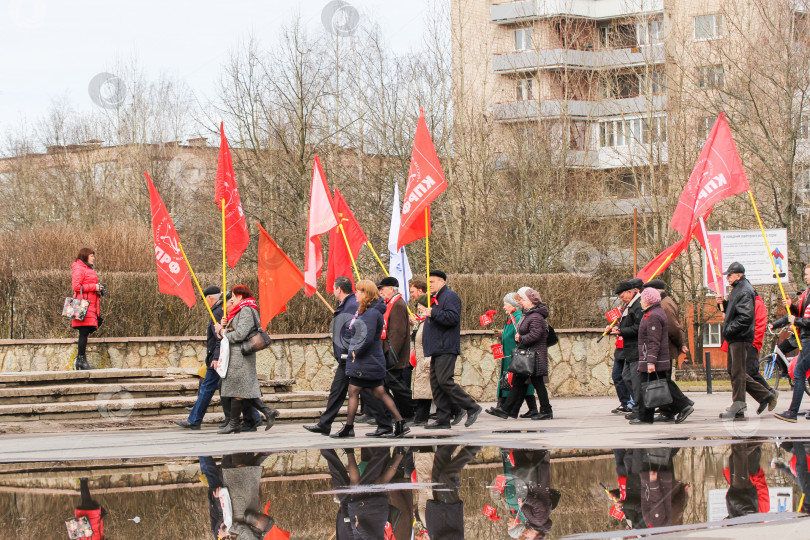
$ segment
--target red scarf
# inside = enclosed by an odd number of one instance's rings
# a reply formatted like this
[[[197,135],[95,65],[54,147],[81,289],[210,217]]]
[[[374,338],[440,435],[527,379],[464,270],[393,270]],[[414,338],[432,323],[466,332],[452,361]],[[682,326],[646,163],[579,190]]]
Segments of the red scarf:
[[[401,294],[397,294],[390,299],[386,301],[387,306],[384,315],[384,322],[383,329],[381,335],[381,339],[387,339],[387,325],[394,303],[403,296]]]
[[[229,322],[236,316],[243,307],[250,307],[258,311],[258,306],[257,306],[255,298],[249,297],[240,301],[232,310],[228,311],[226,320]]]

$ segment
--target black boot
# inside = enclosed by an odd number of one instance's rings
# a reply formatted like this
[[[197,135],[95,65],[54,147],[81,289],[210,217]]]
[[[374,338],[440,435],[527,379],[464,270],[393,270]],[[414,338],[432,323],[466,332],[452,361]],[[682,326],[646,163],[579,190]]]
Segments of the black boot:
[[[537,403],[536,399],[534,395],[528,395],[525,397],[525,401],[529,409],[526,413],[520,415],[520,418],[530,418],[538,414]]]
[[[405,434],[410,432],[410,429],[405,420],[395,422],[393,434],[390,435],[391,438],[402,438]]]
[[[551,405],[541,406],[540,412],[531,417],[532,420],[549,420],[553,419],[553,411]]]
[[[270,429],[273,425],[275,420],[279,415],[279,411],[266,405],[260,398],[254,398],[248,402],[245,403],[252,403],[252,405],[264,415],[266,423],[265,431]]]
[[[231,398],[225,397],[221,397],[221,406],[222,406],[225,418],[223,423],[218,426],[219,429],[223,429],[229,424],[230,420],[230,416]]]
[[[77,355],[74,366],[76,370],[90,370],[92,369],[87,361],[85,353],[80,355]]]
[[[220,434],[240,433],[242,400],[231,398],[230,417],[228,424],[216,433]]]
[[[338,432],[329,436],[332,438],[351,438],[355,437],[354,429],[353,428],[353,424],[345,424],[342,429]]]

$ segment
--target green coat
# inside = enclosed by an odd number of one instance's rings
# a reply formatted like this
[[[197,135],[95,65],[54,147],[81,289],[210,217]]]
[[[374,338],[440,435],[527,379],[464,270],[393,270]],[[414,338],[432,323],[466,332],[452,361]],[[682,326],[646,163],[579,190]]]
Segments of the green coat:
[[[501,378],[511,362],[511,356],[518,343],[515,340],[516,330],[516,326],[519,322],[522,316],[522,310],[517,310],[512,314],[515,320],[515,325],[512,324],[509,317],[506,318],[501,340],[504,356],[501,360]],[[535,391],[534,386],[530,384],[525,395],[534,395]],[[509,392],[500,390],[499,397],[504,398],[508,396]]]

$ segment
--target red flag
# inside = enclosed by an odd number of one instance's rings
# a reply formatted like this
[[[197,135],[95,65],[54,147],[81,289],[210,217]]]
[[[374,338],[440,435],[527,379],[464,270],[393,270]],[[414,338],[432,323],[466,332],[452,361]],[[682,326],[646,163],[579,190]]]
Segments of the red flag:
[[[721,112],[709,135],[697,162],[683,191],[671,221],[670,226],[685,236],[690,236],[693,225],[701,216],[708,215],[714,204],[727,197],[750,190],[749,184],[733,139],[725,114]]]
[[[447,185],[436,151],[425,121],[423,110],[421,109],[417,125],[407,185],[402,207],[400,229],[398,239],[398,249],[407,244],[430,234],[429,204],[446,189]],[[428,209],[428,222],[426,227],[425,218],[425,209]]]
[[[249,234],[235,178],[231,154],[227,139],[224,134],[224,126],[221,122],[221,142],[219,150],[218,163],[215,179],[215,197],[218,207],[222,210],[222,200],[225,199],[225,229],[227,262],[231,269],[235,267],[249,244]]]
[[[285,311],[287,302],[304,286],[304,276],[298,268],[261,225],[257,223],[259,230],[258,259],[259,301],[262,327],[266,328],[267,324],[278,314]]]
[[[331,195],[317,154],[314,159],[313,175],[311,187],[311,194],[306,245],[304,279],[306,295],[310,296],[316,292],[316,280],[321,274],[323,263],[320,235],[328,232],[337,226],[338,222],[335,213]]]
[[[641,279],[645,282],[650,280],[654,277],[660,276],[663,272],[688,246],[690,238],[687,236],[678,241],[659,254],[649,263],[638,272],[637,277]]]
[[[291,532],[287,531],[281,529],[275,525],[268,532],[264,537],[263,540],[289,540],[291,537]]]
[[[332,287],[335,279],[341,276],[348,277],[354,283],[352,264],[344,238],[338,226],[329,232],[329,253],[327,265],[327,288]],[[342,224],[351,250],[352,257],[356,260],[363,245],[367,243],[368,239],[339,190],[336,187],[333,202],[338,223]]]
[[[180,241],[170,216],[162,200],[149,175],[145,172],[149,188],[153,235],[159,287],[159,292],[180,297],[191,308],[196,302],[196,297],[189,272],[180,248]]]

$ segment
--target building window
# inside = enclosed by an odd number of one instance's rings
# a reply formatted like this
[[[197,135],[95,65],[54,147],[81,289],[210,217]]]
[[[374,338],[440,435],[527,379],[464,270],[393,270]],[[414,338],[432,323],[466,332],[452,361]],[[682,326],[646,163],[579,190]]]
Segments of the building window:
[[[664,71],[656,71],[652,71],[647,74],[642,73],[639,75],[641,90],[646,93],[651,94],[660,94],[665,92],[666,88],[666,75]]]
[[[664,24],[663,20],[655,20],[657,21],[643,22],[636,23],[636,40],[638,45],[650,45],[663,43],[664,39]]]
[[[636,34],[636,26],[633,24],[621,24],[617,25],[605,26],[599,28],[599,42],[601,48],[629,48],[638,46]]]
[[[666,125],[666,116],[657,116],[652,118],[641,118],[606,120],[599,122],[600,138],[600,147],[618,147],[627,146],[637,143],[647,144],[667,141]]]
[[[714,14],[710,15],[696,16],[694,19],[694,38],[696,41],[716,39],[721,37],[723,20],[722,18],[722,14]]]
[[[699,146],[703,146],[717,118],[711,115],[710,117],[704,117],[698,118],[697,123],[697,138]]]
[[[719,347],[722,345],[721,332],[721,323],[709,323],[704,325],[703,332],[703,347]]]
[[[532,28],[519,28],[514,30],[515,51],[521,51],[530,50],[533,48],[532,41]]]
[[[533,99],[532,94],[533,79],[531,78],[516,79],[516,101],[527,101]]]
[[[721,89],[724,85],[724,69],[721,63],[716,65],[704,66],[700,66],[696,68],[696,79],[697,87],[703,89]]]

